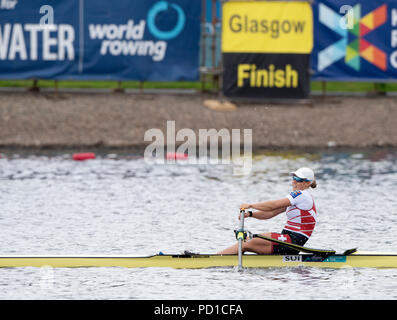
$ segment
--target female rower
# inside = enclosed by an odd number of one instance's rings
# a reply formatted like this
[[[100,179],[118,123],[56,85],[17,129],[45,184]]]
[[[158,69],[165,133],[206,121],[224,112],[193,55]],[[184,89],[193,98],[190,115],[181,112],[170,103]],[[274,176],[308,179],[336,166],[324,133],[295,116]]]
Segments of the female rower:
[[[262,235],[286,242],[292,243],[303,246],[312,234],[316,223],[317,213],[313,198],[309,191],[309,187],[314,188],[317,186],[313,171],[309,168],[303,167],[292,173],[292,185],[293,191],[284,198],[277,200],[273,200],[252,204],[242,204],[239,209],[255,209],[256,211],[251,211],[245,212],[245,217],[251,217],[262,220],[272,218],[285,211],[288,219],[281,233],[263,233]],[[259,254],[297,254],[296,250],[285,247],[260,238],[254,238],[243,243],[243,252],[253,252]],[[238,244],[234,245],[217,253],[219,254],[238,254]]]

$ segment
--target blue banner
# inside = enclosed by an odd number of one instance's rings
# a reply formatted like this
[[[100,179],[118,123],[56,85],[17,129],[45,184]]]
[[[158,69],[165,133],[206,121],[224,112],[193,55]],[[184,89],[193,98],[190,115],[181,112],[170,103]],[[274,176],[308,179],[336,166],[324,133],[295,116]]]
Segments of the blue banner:
[[[201,0],[172,0],[168,1],[158,0],[119,0],[115,1],[101,0],[38,0],[32,1],[10,0],[0,0],[0,79],[23,79],[36,78],[40,79],[115,80],[168,81],[199,80],[199,57]]]
[[[365,81],[384,82],[397,80],[397,0],[369,0],[365,1],[349,0],[316,0],[313,6],[314,28],[314,48],[312,53],[311,66],[314,71],[313,80],[336,81]]]

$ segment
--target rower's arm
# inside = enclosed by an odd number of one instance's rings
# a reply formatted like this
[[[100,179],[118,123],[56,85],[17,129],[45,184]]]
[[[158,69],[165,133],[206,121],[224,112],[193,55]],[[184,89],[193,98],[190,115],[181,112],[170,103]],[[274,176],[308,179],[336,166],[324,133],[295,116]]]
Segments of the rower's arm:
[[[286,209],[286,207],[282,207],[284,208],[279,208],[274,210],[266,211],[256,211],[252,213],[252,217],[260,220],[264,220],[272,218],[277,215],[285,211]]]
[[[272,211],[277,210],[283,208],[284,212],[286,207],[291,206],[291,201],[287,198],[281,198],[283,199],[276,200],[272,200],[259,203],[250,204],[249,207],[260,211]]]

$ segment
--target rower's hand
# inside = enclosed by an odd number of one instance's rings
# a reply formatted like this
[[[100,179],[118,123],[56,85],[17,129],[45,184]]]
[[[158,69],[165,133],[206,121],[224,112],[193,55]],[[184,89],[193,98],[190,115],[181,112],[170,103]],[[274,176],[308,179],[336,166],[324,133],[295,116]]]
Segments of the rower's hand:
[[[250,204],[245,203],[240,205],[240,210],[244,210],[252,208]]]
[[[246,211],[244,214],[244,218],[248,218],[250,214],[251,213]],[[240,217],[241,217],[239,213],[238,218],[240,221]]]

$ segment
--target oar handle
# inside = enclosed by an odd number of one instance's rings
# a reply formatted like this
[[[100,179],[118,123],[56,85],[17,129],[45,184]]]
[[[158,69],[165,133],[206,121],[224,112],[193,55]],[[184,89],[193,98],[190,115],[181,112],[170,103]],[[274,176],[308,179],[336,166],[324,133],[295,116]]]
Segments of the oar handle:
[[[238,249],[238,270],[241,271],[242,271],[243,268],[242,263],[242,257],[243,253],[242,250],[244,238],[244,223],[245,213],[245,209],[241,208],[243,209],[240,209],[240,227],[238,231],[237,230]]]
[[[240,239],[244,240],[244,223],[245,213],[245,209],[241,209],[240,212],[240,223],[239,230],[237,230],[236,234],[237,240],[241,240]]]

